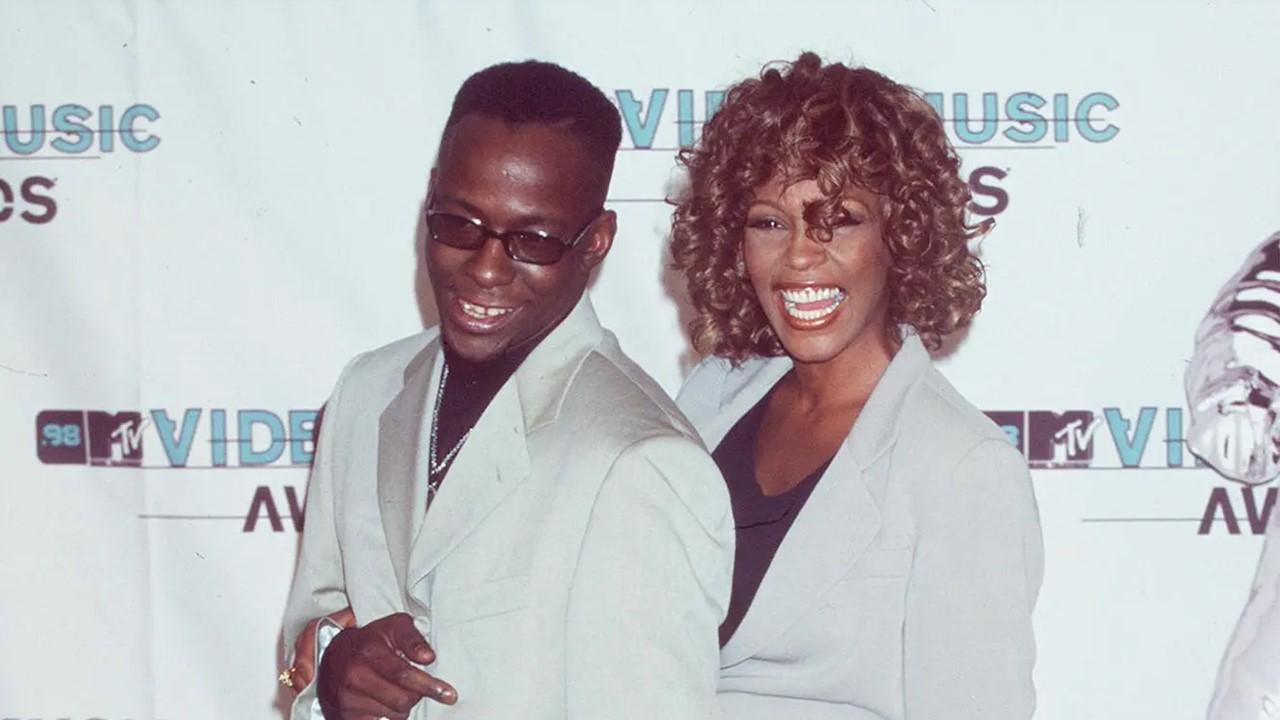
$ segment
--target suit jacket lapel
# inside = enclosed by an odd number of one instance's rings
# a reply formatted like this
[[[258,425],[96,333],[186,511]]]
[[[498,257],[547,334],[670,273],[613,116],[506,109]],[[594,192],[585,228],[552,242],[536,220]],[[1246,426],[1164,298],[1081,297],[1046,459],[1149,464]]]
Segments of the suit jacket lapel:
[[[743,620],[722,651],[722,665],[728,667],[744,660],[783,632],[821,598],[847,571],[849,567],[866,549],[880,528],[880,512],[845,444],[837,454],[802,509],[780,545]]]
[[[868,471],[896,438],[898,417],[907,394],[929,365],[929,356],[914,333],[905,333],[904,343],[873,391],[854,426],[800,512],[777,551],[741,624],[722,650],[721,662],[725,668],[743,661],[784,632],[823,597],[867,549],[881,528],[881,517],[877,499],[885,489]],[[726,399],[727,416],[720,437],[783,376],[792,364],[786,358],[770,360],[735,398]]]
[[[745,377],[736,379],[732,387],[723,388],[724,393],[721,399],[720,410],[712,420],[704,427],[699,427],[699,433],[708,449],[714,450],[737,422],[744,415],[769,392],[772,387],[792,368],[792,362],[787,357],[776,357],[765,360],[750,368],[743,370]]]
[[[496,395],[484,412],[456,457],[430,506],[412,547],[406,588],[410,591],[420,582],[486,517],[528,477],[530,468],[525,437],[525,428],[518,395],[510,380]],[[427,483],[424,469],[422,484]]]
[[[379,418],[377,477],[379,507],[388,548],[399,587],[405,588],[410,549],[421,525],[426,499],[425,483],[427,464],[424,450],[430,430],[428,408],[432,406],[439,377],[441,348],[438,336],[424,348],[409,364],[404,373],[404,385]]]
[[[577,306],[530,354],[488,405],[452,464],[412,544],[404,587],[413,596],[423,595],[413,591],[449,553],[527,479],[531,472],[527,438],[556,418],[565,393],[583,360],[605,335],[585,294]],[[426,467],[421,466],[418,485],[426,486]],[[429,433],[429,413],[421,422]]]

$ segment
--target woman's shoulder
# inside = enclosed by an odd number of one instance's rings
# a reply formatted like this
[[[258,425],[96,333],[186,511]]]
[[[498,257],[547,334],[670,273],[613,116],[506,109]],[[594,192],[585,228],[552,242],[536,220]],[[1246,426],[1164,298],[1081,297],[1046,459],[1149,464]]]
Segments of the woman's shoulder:
[[[931,367],[914,387],[902,409],[891,465],[893,476],[899,480],[916,523],[923,526],[946,525],[967,521],[970,506],[991,504],[1005,508],[1008,522],[1024,523],[1029,529],[1038,523],[1032,482],[1025,459],[1001,428],[965,397],[935,368]]]
[[[1009,446],[1009,450],[1016,450],[1002,429],[981,410],[960,393],[942,373],[931,366],[924,374],[904,405],[899,422],[899,443],[918,447],[947,464],[957,463],[977,446],[990,441],[997,441]]]
[[[699,429],[711,419],[718,416],[724,404],[753,382],[786,371],[780,364],[790,367],[787,358],[751,358],[736,365],[726,358],[709,356],[696,365],[685,381],[676,399],[677,406]]]

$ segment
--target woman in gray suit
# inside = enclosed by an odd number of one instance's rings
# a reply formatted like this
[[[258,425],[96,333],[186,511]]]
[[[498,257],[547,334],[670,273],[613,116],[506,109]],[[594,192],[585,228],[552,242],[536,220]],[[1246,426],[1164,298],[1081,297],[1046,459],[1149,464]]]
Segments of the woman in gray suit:
[[[695,148],[682,152],[691,187],[675,212],[673,257],[686,274],[696,316],[691,327],[695,345],[710,356],[691,376],[678,399],[725,473],[734,508],[737,543],[732,600],[721,633],[720,703],[727,720],[872,718],[1027,719],[1034,710],[1032,612],[1042,577],[1041,536],[1031,482],[1024,460],[998,429],[933,369],[928,352],[946,335],[969,324],[985,294],[982,267],[967,245],[985,230],[968,222],[969,191],[939,117],[917,94],[872,70],[829,64],[808,52],[795,61],[734,85]]]

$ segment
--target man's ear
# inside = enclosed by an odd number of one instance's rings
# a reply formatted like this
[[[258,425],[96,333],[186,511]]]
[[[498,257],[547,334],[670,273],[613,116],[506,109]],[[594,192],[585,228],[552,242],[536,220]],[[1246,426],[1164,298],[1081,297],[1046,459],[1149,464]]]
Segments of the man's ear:
[[[593,224],[582,242],[583,251],[579,256],[585,270],[591,270],[602,262],[610,250],[617,230],[617,220],[616,213],[611,210],[605,210]]]
[[[432,203],[435,187],[437,175],[437,167],[433,166],[430,171],[429,175],[426,199],[427,207],[430,207]]]

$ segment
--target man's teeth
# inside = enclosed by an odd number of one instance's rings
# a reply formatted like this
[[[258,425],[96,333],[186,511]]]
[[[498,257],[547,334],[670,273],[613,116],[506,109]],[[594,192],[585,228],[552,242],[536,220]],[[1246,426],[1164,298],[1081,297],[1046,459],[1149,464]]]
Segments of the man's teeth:
[[[835,287],[807,287],[799,289],[788,289],[780,290],[785,310],[790,316],[801,320],[810,321],[820,319],[834,313],[847,296],[843,291]],[[799,309],[798,304],[809,304],[827,302],[825,306],[815,309]]]
[[[477,319],[486,319],[499,316],[504,315],[512,311],[512,308],[490,307],[473,304],[460,299],[461,306],[465,314]]]

